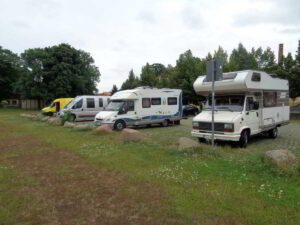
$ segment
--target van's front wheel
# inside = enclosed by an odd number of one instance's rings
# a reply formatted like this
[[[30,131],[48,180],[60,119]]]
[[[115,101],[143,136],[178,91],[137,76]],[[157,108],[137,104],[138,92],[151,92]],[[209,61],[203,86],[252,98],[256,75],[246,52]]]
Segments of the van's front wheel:
[[[245,131],[242,131],[239,141],[239,147],[244,148],[246,148],[249,140],[249,134],[247,130],[243,130]]]
[[[124,121],[118,120],[120,121],[116,121],[114,125],[114,129],[120,131],[124,129],[125,127],[126,129],[126,125]]]
[[[275,139],[278,135],[278,131],[277,127],[274,128],[268,131],[269,137]]]

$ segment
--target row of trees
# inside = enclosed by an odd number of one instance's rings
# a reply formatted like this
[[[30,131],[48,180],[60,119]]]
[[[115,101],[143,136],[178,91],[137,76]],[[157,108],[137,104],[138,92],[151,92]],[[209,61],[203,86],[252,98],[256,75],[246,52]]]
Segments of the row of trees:
[[[98,69],[94,64],[94,61],[90,54],[81,50],[78,50],[67,44],[62,44],[50,47],[29,49],[25,51],[19,56],[11,51],[3,48],[0,45],[0,100],[14,97],[19,98],[39,99],[48,100],[60,97],[73,96],[85,94],[92,94],[97,91],[96,85],[100,78],[100,73]]]
[[[251,69],[256,70],[260,70],[277,75],[281,78],[288,79],[290,84],[290,96],[293,97],[300,96],[300,56],[293,57],[290,52],[285,58],[281,59],[281,63],[276,63],[274,52],[269,48],[263,49],[260,47],[256,49],[252,48],[250,52],[240,43],[237,48],[233,50],[229,57],[228,53],[220,46],[213,54],[209,53],[205,58],[201,58],[194,56],[190,50],[187,51],[180,55],[175,66],[170,65],[166,66],[158,63],[152,64],[147,63],[146,65],[142,67],[141,74],[137,77],[132,70],[129,73],[127,80],[122,84],[121,88],[122,90],[134,88],[138,86],[165,87],[182,89],[185,102],[197,102],[200,98],[194,93],[193,84],[196,78],[200,75],[206,74],[206,61],[215,58],[219,58],[224,62],[223,69],[224,72],[244,70]]]

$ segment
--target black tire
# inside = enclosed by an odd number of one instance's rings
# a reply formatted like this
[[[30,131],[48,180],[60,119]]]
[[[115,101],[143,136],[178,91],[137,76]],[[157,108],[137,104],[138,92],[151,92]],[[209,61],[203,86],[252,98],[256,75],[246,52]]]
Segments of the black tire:
[[[278,135],[278,131],[277,127],[274,128],[268,131],[269,137],[275,139]]]
[[[120,131],[124,129],[125,127],[126,129],[126,125],[124,121],[120,120],[119,120],[115,122],[114,127],[115,130]]]
[[[180,125],[180,120],[177,120],[175,121],[174,122],[175,125]]]
[[[249,131],[245,130],[243,131],[242,132],[240,138],[239,143],[238,143],[240,148],[246,148],[249,140]]]
[[[201,143],[206,143],[206,139],[204,138],[198,138],[198,141]]]
[[[169,125],[169,121],[168,120],[164,120],[161,124],[162,127],[167,127]]]

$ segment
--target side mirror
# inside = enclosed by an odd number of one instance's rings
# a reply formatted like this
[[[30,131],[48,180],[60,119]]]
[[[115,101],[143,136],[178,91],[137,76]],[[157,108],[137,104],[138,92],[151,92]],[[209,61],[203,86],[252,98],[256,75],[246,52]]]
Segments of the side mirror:
[[[119,111],[119,114],[125,114],[126,112],[125,108],[121,108]]]
[[[259,103],[255,101],[254,103],[253,101],[253,108],[254,110],[258,110],[259,108]]]

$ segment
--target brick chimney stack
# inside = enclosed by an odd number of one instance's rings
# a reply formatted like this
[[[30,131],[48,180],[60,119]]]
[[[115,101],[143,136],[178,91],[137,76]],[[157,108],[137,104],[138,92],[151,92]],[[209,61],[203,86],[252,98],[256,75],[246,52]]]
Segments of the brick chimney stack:
[[[279,43],[278,56],[278,64],[281,64],[283,59],[283,47],[284,47],[282,43],[280,45]]]

